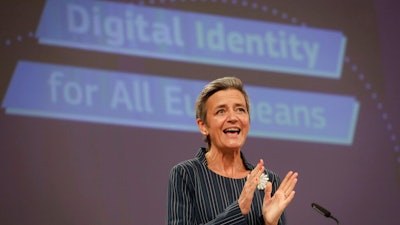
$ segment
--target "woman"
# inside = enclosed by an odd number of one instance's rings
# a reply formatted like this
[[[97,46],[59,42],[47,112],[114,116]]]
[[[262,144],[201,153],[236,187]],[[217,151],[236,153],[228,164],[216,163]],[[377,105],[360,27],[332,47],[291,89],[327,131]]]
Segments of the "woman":
[[[195,158],[180,163],[172,168],[169,179],[167,224],[173,225],[178,224],[192,225],[199,224],[247,224],[282,225],[286,224],[284,210],[294,197],[298,174],[290,171],[280,184],[280,178],[271,171],[265,169],[261,159],[256,166],[251,165],[246,159],[240,149],[244,144],[250,127],[249,100],[242,83],[237,77],[225,77],[213,81],[206,85],[198,97],[195,108],[197,125],[207,144],[207,148],[200,148]],[[267,174],[269,180],[266,184],[260,183],[260,179],[265,180]]]

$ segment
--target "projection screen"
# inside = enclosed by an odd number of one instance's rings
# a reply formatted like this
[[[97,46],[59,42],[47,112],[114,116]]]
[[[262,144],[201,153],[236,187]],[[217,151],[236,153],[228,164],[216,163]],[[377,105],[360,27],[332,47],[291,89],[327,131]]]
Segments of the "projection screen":
[[[0,87],[1,110],[0,117],[1,179],[0,224],[165,224],[168,174],[173,165],[194,157],[199,147],[205,146],[194,119],[194,101],[204,85],[213,79],[225,76],[237,76],[243,81],[251,102],[251,130],[242,151],[252,164],[262,157],[268,168],[282,176],[289,170],[299,171],[299,180],[295,198],[286,211],[289,224],[334,224],[310,207],[313,202],[325,207],[343,224],[400,224],[396,214],[400,206],[400,150],[399,139],[400,91],[397,67],[400,48],[395,37],[400,37],[396,1],[364,1],[190,0],[97,1],[93,0],[49,0],[45,1],[2,1],[0,9],[1,42]]]

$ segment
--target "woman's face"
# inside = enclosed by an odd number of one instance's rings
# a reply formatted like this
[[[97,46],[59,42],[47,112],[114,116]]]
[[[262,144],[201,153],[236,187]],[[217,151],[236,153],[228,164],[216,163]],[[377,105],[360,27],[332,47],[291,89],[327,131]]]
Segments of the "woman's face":
[[[232,149],[239,149],[244,145],[249,129],[249,115],[244,96],[241,92],[235,89],[228,89],[226,90],[218,91],[209,98],[206,103],[207,110],[206,114],[207,124],[205,124],[199,120],[197,121],[200,129],[204,135],[210,135],[211,147],[221,150]]]

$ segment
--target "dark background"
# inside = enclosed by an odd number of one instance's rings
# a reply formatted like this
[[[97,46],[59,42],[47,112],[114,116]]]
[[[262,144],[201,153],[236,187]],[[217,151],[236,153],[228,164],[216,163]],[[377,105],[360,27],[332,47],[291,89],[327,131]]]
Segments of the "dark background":
[[[400,225],[399,211],[400,207],[400,81],[398,67],[400,60],[400,3],[395,0],[380,0],[298,1],[294,0],[242,1],[130,1],[137,4],[275,22],[342,31],[347,38],[346,56],[341,80],[335,80],[298,76],[260,71],[146,58],[39,45],[34,35],[45,1],[6,1],[0,2],[0,99],[4,98],[15,67],[18,60],[26,60],[172,77],[207,80],[227,75],[239,76],[246,84],[326,93],[352,95],[357,99],[361,104],[353,144],[348,146],[255,138],[248,139],[242,151],[252,163],[263,157],[268,167],[282,176],[289,170],[296,170],[300,174],[295,199],[287,210],[289,223],[301,225],[335,224],[333,220],[326,219],[311,208],[310,203],[316,202],[330,210],[344,225],[371,224]],[[197,133],[147,129],[143,128],[7,115],[2,107],[0,114],[0,224],[16,225],[23,224],[69,224],[150,224],[165,224],[168,173],[172,166],[181,161],[193,157],[199,147],[203,145],[201,135]],[[255,3],[268,6],[268,12],[255,11],[251,6]]]

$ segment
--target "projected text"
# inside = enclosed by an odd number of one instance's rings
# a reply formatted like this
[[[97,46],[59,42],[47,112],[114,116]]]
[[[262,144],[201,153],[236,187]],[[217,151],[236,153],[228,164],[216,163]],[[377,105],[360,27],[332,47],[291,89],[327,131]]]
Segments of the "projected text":
[[[341,74],[346,39],[341,32],[317,29],[234,18],[177,11],[105,1],[83,1],[65,0],[61,1],[49,0],[46,4],[37,32],[40,43],[44,44],[55,45],[121,54],[136,55],[182,61],[280,72],[299,75],[339,79]]]
[[[83,68],[23,61],[19,62],[3,103],[7,113],[34,116],[124,125],[188,131],[197,131],[193,109],[196,98],[206,82],[172,78],[157,77],[153,76]],[[286,90],[252,86],[247,86],[247,90],[251,101],[251,116],[252,120],[250,136],[266,138],[274,138],[351,145],[358,113],[359,104],[353,97]]]

